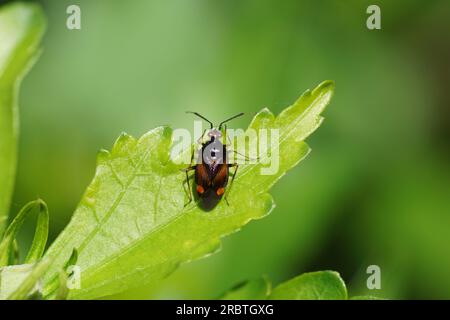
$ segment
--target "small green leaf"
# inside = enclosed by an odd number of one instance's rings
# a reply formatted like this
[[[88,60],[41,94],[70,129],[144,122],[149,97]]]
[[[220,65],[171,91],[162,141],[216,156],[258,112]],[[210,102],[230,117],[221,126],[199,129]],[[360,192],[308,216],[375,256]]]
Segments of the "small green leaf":
[[[12,264],[14,265],[18,265],[20,260],[19,244],[18,243],[17,239],[14,239],[13,243],[12,244]]]
[[[39,213],[34,236],[31,247],[25,260],[25,263],[32,263],[40,259],[44,252],[48,236],[49,222],[49,217],[48,208],[45,202],[41,200],[38,200],[39,208]]]
[[[32,201],[25,205],[17,215],[9,226],[0,245],[0,266],[4,266],[8,264],[9,259],[14,248],[14,241],[25,219],[32,213],[35,208],[39,208],[36,228],[34,238],[30,249],[25,261],[26,264],[32,263],[40,259],[45,249],[46,242],[47,242],[49,222],[49,215],[47,205],[42,200],[38,199],[39,200]]]
[[[316,272],[306,273],[281,284],[275,288],[269,298],[275,300],[347,300],[347,292],[345,284],[337,272],[331,271],[320,271]]]
[[[39,5],[28,3],[14,3],[0,7],[0,237],[2,236],[7,222],[10,203],[14,184],[17,156],[18,118],[18,92],[21,81],[36,59],[39,49],[39,44],[45,29],[45,18]]]
[[[4,266],[8,264],[11,243],[15,240],[14,239],[13,235],[8,235],[10,236],[5,236],[1,242],[0,243],[0,267]]]
[[[274,183],[308,154],[309,148],[303,140],[319,126],[322,120],[320,115],[333,96],[334,82],[326,81],[312,91],[307,91],[291,106],[276,117],[266,108],[257,114],[249,126],[253,129],[279,129],[279,169],[273,175],[261,175],[261,169],[268,164],[247,164],[240,167],[231,192],[228,196],[229,206],[222,200],[213,211],[205,212],[194,202],[185,207],[186,195],[184,187],[185,175],[179,170],[187,165],[177,165],[169,158],[173,131],[167,127],[156,128],[138,139],[124,134],[119,137],[110,152],[102,150],[98,155],[96,172],[69,224],[47,251],[46,256],[54,257],[55,261],[44,279],[44,295],[50,295],[54,289],[54,282],[75,247],[79,252],[77,265],[81,268],[81,288],[69,292],[69,299],[92,299],[120,292],[134,286],[157,282],[172,272],[182,263],[203,257],[219,249],[221,237],[237,231],[251,220],[261,218],[268,214],[274,206],[269,190]],[[269,154],[273,151],[270,145],[264,145]]]
[[[263,300],[267,298],[270,293],[271,287],[271,283],[264,277],[262,277],[257,279],[245,281],[237,285],[224,294],[220,299],[225,300]]]

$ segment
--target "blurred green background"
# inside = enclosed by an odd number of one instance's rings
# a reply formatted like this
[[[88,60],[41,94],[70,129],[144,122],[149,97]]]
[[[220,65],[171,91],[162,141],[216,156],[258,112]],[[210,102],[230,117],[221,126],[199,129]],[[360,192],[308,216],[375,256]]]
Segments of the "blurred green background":
[[[41,58],[24,81],[20,101],[21,124],[20,151],[16,189],[12,210],[15,214],[24,203],[39,196],[45,199],[51,209],[51,239],[55,238],[67,223],[77,203],[93,175],[97,149],[110,147],[122,130],[137,136],[160,124],[191,128],[192,120],[183,111],[195,110],[216,121],[241,111],[248,116],[233,123],[235,127],[245,126],[260,108],[268,107],[277,113],[296,99],[302,92],[326,79],[336,80],[336,95],[325,113],[326,121],[308,141],[313,150],[310,156],[275,186],[272,193],[278,206],[269,217],[249,223],[243,230],[224,239],[222,251],[210,257],[185,265],[158,285],[129,291],[113,298],[214,298],[241,280],[267,275],[275,284],[307,271],[330,269],[338,271],[349,285],[350,295],[368,294],[391,298],[450,298],[450,172],[449,167],[450,107],[450,1],[375,1],[381,8],[382,30],[369,31],[366,27],[366,8],[374,2],[361,0],[293,1],[182,1],[176,0],[90,1],[40,0],[49,19]],[[82,29],[71,31],[66,28],[66,7],[71,4],[81,5]],[[382,274],[382,290],[366,289],[366,267],[372,264],[380,265]],[[22,231],[23,247],[33,234]]]

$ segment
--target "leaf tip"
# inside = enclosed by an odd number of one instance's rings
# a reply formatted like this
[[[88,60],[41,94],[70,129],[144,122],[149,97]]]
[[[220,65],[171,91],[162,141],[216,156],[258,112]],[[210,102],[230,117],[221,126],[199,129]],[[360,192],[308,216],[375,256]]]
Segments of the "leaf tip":
[[[119,144],[127,141],[131,139],[133,139],[133,137],[127,133],[125,132],[121,132],[118,138],[116,139],[115,144]]]
[[[162,136],[167,139],[171,139],[172,133],[172,128],[169,126],[166,125],[161,127],[162,132]]]
[[[100,150],[99,150],[97,154],[96,161],[97,165],[99,165],[108,160],[110,155],[110,152],[108,150],[102,149]]]
[[[47,210],[48,208],[48,207],[46,203],[43,199],[39,198],[36,201],[36,203],[39,207],[40,210]]]
[[[130,149],[134,147],[136,143],[136,139],[132,136],[126,133],[127,132],[122,132],[118,138],[116,140],[112,148],[111,153],[112,154],[120,154],[123,152],[129,152]]]
[[[318,93],[331,93],[331,95],[334,94],[335,86],[335,82],[332,80],[326,80],[321,83],[313,90],[313,94]]]
[[[255,129],[261,127],[267,126],[275,119],[275,115],[266,107],[265,107],[257,113],[256,114],[252,120],[249,126],[249,128],[251,128]]]

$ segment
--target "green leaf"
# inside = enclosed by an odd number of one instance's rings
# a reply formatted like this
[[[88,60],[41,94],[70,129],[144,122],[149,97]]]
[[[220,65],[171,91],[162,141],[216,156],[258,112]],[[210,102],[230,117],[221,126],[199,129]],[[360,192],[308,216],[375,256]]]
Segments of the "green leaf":
[[[249,128],[280,129],[279,153],[280,157],[279,170],[274,175],[260,175],[260,169],[268,166],[263,164],[250,164],[241,166],[228,198],[230,206],[222,200],[213,211],[206,212],[193,202],[185,208],[186,196],[184,188],[185,174],[179,171],[187,165],[176,165],[169,157],[173,131],[167,127],[158,127],[138,139],[125,134],[120,136],[110,152],[103,150],[98,155],[96,172],[69,224],[45,254],[56,258],[44,280],[44,295],[49,295],[54,291],[53,283],[74,248],[78,250],[78,265],[81,269],[81,288],[70,292],[69,299],[92,299],[120,292],[131,287],[148,283],[155,283],[172,272],[182,263],[203,257],[218,250],[221,237],[236,231],[251,220],[261,218],[268,214],[275,205],[268,191],[275,182],[308,154],[309,148],[303,140],[319,126],[322,120],[320,114],[331,99],[334,88],[334,82],[326,81],[312,91],[308,91],[291,106],[276,117],[267,109],[257,113]],[[266,145],[269,152],[274,151]]]
[[[51,258],[43,258],[42,260],[36,263],[31,265],[31,269],[27,275],[19,282],[17,282],[18,285],[12,293],[8,296],[7,300],[22,300],[27,299],[36,292],[37,292],[40,297],[41,293],[39,289],[40,285],[39,284],[43,275],[48,269],[51,263]]]
[[[271,287],[270,283],[265,277],[261,277],[261,278],[245,281],[237,285],[224,294],[220,299],[225,300],[262,300],[267,298],[270,293]]]
[[[350,300],[385,300],[385,299],[378,297],[372,296],[366,295],[368,296],[355,296],[350,298]]]
[[[43,275],[47,270],[52,261],[48,257],[35,263],[9,266],[7,266],[0,268],[0,300],[10,299],[11,300],[18,300],[29,299],[33,296],[41,296],[40,287],[41,289],[41,280]]]
[[[16,3],[0,7],[0,138],[0,238],[6,226],[14,182],[17,156],[18,122],[18,92],[21,81],[36,59],[39,44],[45,29],[45,18],[39,5],[28,3]]]
[[[34,264],[26,264],[24,265],[19,265],[7,266],[0,268],[0,300],[4,300],[8,298],[22,283],[30,274],[33,268]]]
[[[45,249],[48,235],[49,221],[49,215],[47,205],[42,200],[38,199],[39,200],[32,201],[25,205],[17,215],[9,226],[4,235],[4,237],[0,245],[0,266],[4,266],[8,264],[9,258],[14,248],[14,241],[25,219],[32,213],[35,208],[39,208],[35,234],[31,247],[25,261],[26,264],[32,263],[40,259]]]
[[[347,300],[347,292],[345,284],[337,272],[331,271],[320,271],[316,272],[306,273],[281,284],[275,288],[269,298],[275,300]]]

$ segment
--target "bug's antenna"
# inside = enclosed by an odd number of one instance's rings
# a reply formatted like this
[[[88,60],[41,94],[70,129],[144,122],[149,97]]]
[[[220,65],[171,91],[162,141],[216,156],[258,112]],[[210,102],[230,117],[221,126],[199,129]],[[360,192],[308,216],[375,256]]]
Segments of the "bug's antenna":
[[[196,112],[188,111],[185,112],[188,113],[193,114],[201,118],[210,124],[210,129],[214,128],[213,127],[213,123],[200,114]]]
[[[236,115],[225,120],[220,123],[218,129],[219,127],[219,131],[220,130],[223,124],[227,122],[243,115],[244,115],[244,113],[240,113]]]

